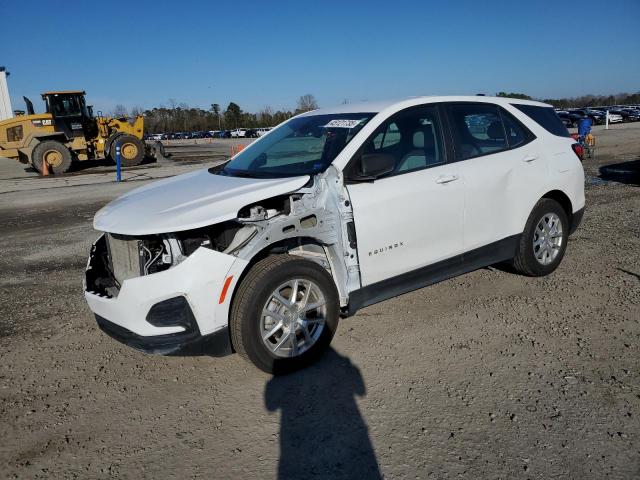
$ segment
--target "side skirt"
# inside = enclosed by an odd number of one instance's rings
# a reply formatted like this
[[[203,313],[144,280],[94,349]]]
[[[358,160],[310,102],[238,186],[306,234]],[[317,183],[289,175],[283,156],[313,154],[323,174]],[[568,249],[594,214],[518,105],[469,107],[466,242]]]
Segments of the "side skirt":
[[[521,235],[514,235],[509,237],[451,258],[367,286],[350,293],[348,312],[349,316],[354,315],[359,309],[454,277],[466,273],[497,263],[512,259],[515,255],[517,246]]]

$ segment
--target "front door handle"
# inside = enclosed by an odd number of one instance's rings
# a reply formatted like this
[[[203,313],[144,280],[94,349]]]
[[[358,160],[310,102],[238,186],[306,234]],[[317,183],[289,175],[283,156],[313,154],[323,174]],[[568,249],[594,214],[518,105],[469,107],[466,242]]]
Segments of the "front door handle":
[[[438,184],[444,184],[452,182],[458,180],[459,177],[456,175],[445,175],[438,177],[435,182]]]
[[[527,154],[523,159],[524,162],[529,163],[536,160],[538,157],[538,155],[534,154]]]

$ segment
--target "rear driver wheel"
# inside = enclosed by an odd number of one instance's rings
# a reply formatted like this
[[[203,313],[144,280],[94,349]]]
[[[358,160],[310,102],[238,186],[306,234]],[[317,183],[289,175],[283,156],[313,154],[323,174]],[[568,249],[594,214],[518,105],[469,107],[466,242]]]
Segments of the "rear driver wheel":
[[[46,161],[49,173],[56,175],[66,173],[70,168],[72,164],[72,156],[70,151],[66,146],[59,142],[54,140],[46,140],[37,144],[32,151],[31,162],[35,169],[42,174],[43,169],[43,165]]]
[[[537,203],[529,217],[517,249],[513,262],[513,266],[519,273],[530,276],[542,276],[550,274],[558,267],[565,253],[568,238],[569,226],[567,215],[561,205],[553,199],[543,198]]]

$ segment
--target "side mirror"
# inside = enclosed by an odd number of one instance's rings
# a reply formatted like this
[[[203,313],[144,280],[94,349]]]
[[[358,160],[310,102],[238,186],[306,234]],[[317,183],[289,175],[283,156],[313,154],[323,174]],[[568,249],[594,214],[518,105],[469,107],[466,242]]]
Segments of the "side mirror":
[[[394,170],[396,161],[394,156],[382,153],[371,153],[369,154],[362,154],[360,161],[360,170],[357,174],[359,180],[373,180],[393,171]]]

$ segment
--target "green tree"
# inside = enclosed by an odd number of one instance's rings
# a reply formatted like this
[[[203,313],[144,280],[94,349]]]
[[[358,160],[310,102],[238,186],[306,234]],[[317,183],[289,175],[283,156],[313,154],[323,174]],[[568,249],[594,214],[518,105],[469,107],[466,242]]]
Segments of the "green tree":
[[[221,120],[221,114],[220,116],[221,109],[219,104],[215,103],[211,105],[211,111],[217,122],[217,129],[220,130],[222,129]]]
[[[496,97],[504,97],[521,99],[528,100],[532,100],[532,97],[522,93],[509,93],[501,91],[501,92],[496,93]]]
[[[230,102],[224,114],[225,119],[225,123],[228,128],[232,128],[234,129],[240,127],[239,123],[241,119],[242,113],[240,106],[233,102]]]

